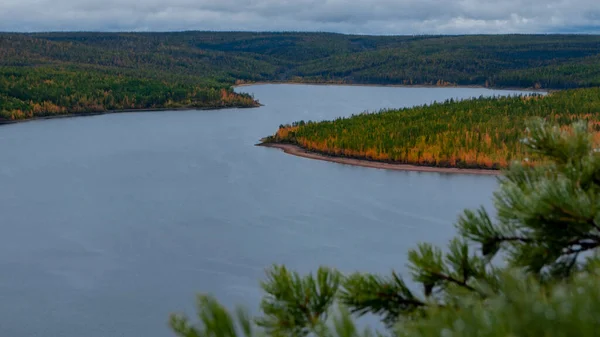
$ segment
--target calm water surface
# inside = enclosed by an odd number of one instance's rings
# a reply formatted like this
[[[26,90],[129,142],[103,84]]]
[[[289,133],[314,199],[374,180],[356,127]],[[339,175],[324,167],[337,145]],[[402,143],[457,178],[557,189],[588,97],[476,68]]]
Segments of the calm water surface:
[[[381,108],[407,106],[445,99],[509,93],[482,89],[453,89],[269,85],[238,88],[254,94],[265,106],[257,109],[129,113],[79,118],[39,121],[0,127],[0,336],[31,336],[96,337],[125,336],[171,336],[166,324],[170,312],[183,311],[193,315],[194,294],[201,291],[214,294],[227,306],[239,303],[255,310],[261,295],[258,287],[264,268],[274,263],[284,263],[302,272],[316,269],[320,264],[335,266],[344,271],[362,270],[385,273],[391,269],[404,270],[407,250],[423,240],[443,244],[455,234],[452,224],[463,208],[489,204],[496,182],[495,177],[388,171],[350,166],[289,156],[277,150],[252,146],[262,137],[273,133],[279,125],[302,119],[323,120]]]

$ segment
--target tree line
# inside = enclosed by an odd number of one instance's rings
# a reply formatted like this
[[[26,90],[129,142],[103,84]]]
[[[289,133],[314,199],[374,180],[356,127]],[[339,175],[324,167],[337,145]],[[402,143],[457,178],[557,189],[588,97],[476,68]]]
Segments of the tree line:
[[[334,120],[317,122],[297,122],[290,125],[282,125],[273,136],[265,138],[264,142],[282,142],[295,144],[311,151],[332,155],[395,163],[447,167],[497,169],[506,167],[514,160],[526,160],[531,164],[539,160],[535,156],[525,157],[525,147],[520,141],[525,128],[525,122],[532,117],[542,117],[561,125],[567,125],[577,119],[586,120],[597,129],[600,118],[600,88],[562,90],[546,95],[534,94],[503,97],[482,97],[457,101],[453,100],[408,108],[383,110],[376,113],[364,113]]]

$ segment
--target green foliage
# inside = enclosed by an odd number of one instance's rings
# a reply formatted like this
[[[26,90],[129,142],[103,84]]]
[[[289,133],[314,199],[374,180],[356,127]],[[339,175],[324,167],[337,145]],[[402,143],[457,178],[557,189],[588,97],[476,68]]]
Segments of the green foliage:
[[[337,271],[326,268],[319,268],[316,279],[311,275],[300,277],[297,273],[289,272],[282,266],[274,266],[267,272],[271,277],[268,282],[263,283],[263,288],[268,294],[263,301],[262,308],[266,316],[257,318],[254,322],[246,310],[240,307],[235,310],[236,316],[232,315],[210,295],[198,295],[197,302],[198,324],[192,324],[187,316],[180,314],[171,315],[169,325],[176,335],[182,337],[235,337],[242,336],[247,337],[262,336],[304,336],[311,335],[321,337],[374,337],[370,329],[359,331],[351,316],[350,312],[344,307],[339,307],[336,313],[333,309],[333,297],[338,289],[340,279],[340,275]]]
[[[400,316],[408,317],[416,313],[422,308],[426,306],[426,303],[413,294],[402,279],[393,271],[391,277],[387,277],[365,273],[355,273],[350,275],[345,278],[344,285],[340,292],[340,301],[350,308],[352,313],[358,314],[360,316],[370,313],[382,316],[382,320],[389,326],[393,325]]]
[[[562,130],[555,126],[550,126],[541,119],[528,125],[529,131],[527,146],[535,152],[552,161],[534,168],[525,167],[519,163],[515,163],[500,180],[500,189],[495,193],[494,200],[497,211],[497,222],[493,223],[487,213],[482,210],[477,213],[468,212],[459,220],[458,227],[463,236],[481,245],[483,254],[491,258],[500,248],[508,252],[507,260],[513,265],[524,268],[530,272],[544,278],[565,277],[578,268],[577,260],[581,253],[597,248],[600,244],[600,158],[594,150],[593,136],[589,133],[587,124],[582,122],[575,123],[569,130]]]
[[[280,128],[274,136],[264,140],[268,142],[286,142],[296,144],[311,151],[337,156],[397,163],[449,167],[494,169],[507,167],[512,161],[525,159],[528,152],[530,162],[537,159],[540,154],[530,151],[520,142],[528,120],[534,117],[542,117],[553,123],[568,125],[576,118],[593,122],[600,121],[600,88],[588,88],[559,91],[544,96],[536,95],[527,95],[495,98],[487,97],[457,101],[453,100],[415,107],[383,110],[378,113],[367,113],[315,123],[298,123]]]
[[[465,295],[453,311],[442,308],[430,308],[426,316],[417,321],[405,322],[394,330],[396,336],[401,337],[462,336],[467,337],[493,337],[516,336],[530,337],[545,336],[549,337],[570,336],[596,336],[600,325],[596,313],[600,308],[600,276],[596,269],[593,273],[577,275],[570,283],[561,283],[550,288],[543,286],[533,278],[517,272],[503,273],[498,291],[501,295],[492,297],[485,301]]]
[[[361,316],[370,313],[380,316],[392,336],[498,336],[595,336],[600,326],[596,314],[600,309],[600,214],[600,157],[587,123],[579,121],[568,127],[559,127],[540,118],[529,121],[523,142],[532,154],[536,154],[542,159],[536,167],[515,162],[499,180],[499,190],[493,195],[496,213],[493,217],[484,209],[466,210],[456,224],[459,234],[445,250],[423,242],[409,252],[408,268],[411,272],[413,281],[421,286],[420,294],[410,289],[402,278],[394,272],[389,277],[358,272],[341,277],[334,269],[320,268],[316,281],[311,274],[302,277],[279,266],[273,267],[263,287],[267,294],[262,306],[265,317],[258,317],[256,322],[269,322],[266,334],[272,336],[353,336],[358,335],[349,313]],[[322,314],[331,310],[335,301],[344,308],[331,325]],[[230,331],[230,323],[221,325],[224,331]],[[197,336],[190,332],[180,336]]]
[[[187,317],[176,315],[171,315],[169,324],[172,329],[178,336],[185,337],[202,337],[206,336],[221,337],[231,337],[238,336],[238,329],[241,328],[244,337],[249,337],[253,336],[253,330],[251,322],[245,310],[240,307],[237,311],[237,323],[230,313],[212,297],[207,295],[199,295],[197,301],[197,307],[201,324],[196,326],[190,324]],[[239,322],[239,326],[235,325]]]
[[[99,112],[110,110],[175,108],[210,108],[240,106],[256,106],[253,98],[245,94],[236,94],[226,85],[210,85],[185,83],[176,81],[163,81],[135,76],[124,76],[120,74],[92,69],[80,69],[58,66],[42,66],[34,68],[22,67],[0,67],[0,121],[69,114],[81,114]]]
[[[325,268],[319,268],[315,278],[312,274],[302,277],[297,273],[288,271],[284,266],[274,266],[267,274],[267,281],[262,283],[262,287],[266,294],[260,306],[265,315],[257,321],[258,325],[264,327],[266,331],[272,335],[284,335],[303,336],[316,329],[319,323],[327,319],[328,309],[332,304],[339,287],[341,276],[337,271]]]
[[[499,279],[499,268],[492,263],[495,256],[500,256],[508,268],[515,268],[545,284],[553,284],[570,278],[573,274],[586,269],[588,261],[580,258],[581,254],[592,252],[600,245],[600,179],[600,156],[595,150],[592,136],[586,123],[578,122],[568,129],[560,128],[539,119],[527,123],[529,131],[524,141],[527,147],[545,160],[535,167],[514,163],[499,180],[499,190],[493,195],[497,213],[493,218],[483,208],[476,211],[466,210],[456,224],[460,236],[450,242],[447,252],[427,244],[420,244],[418,248],[409,252],[409,265],[414,281],[422,285],[425,298],[419,301],[438,308],[456,308],[467,293],[481,300],[492,298],[502,293],[502,283]],[[381,288],[373,287],[366,295],[364,290],[348,293],[345,297],[372,295],[376,304],[370,307],[357,307],[361,312],[384,313],[392,318],[399,308],[385,298],[377,301]],[[396,292],[396,302],[414,301],[414,296],[403,290]],[[351,309],[355,308],[353,302],[345,301]],[[475,251],[477,245],[481,250]]]

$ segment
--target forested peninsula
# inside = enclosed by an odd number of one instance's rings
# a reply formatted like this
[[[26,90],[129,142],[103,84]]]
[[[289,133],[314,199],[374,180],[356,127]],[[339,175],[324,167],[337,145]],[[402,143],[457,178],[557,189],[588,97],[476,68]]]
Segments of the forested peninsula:
[[[536,117],[541,117],[552,123],[566,127],[576,120],[588,121],[596,143],[600,142],[600,87],[558,91],[545,95],[534,94],[503,97],[485,97],[456,101],[452,100],[409,108],[384,110],[374,113],[364,113],[330,121],[312,122],[301,121],[281,126],[274,135],[264,138],[262,145],[284,144],[279,146],[294,154],[307,156],[289,146],[294,146],[316,154],[390,164],[425,166],[456,169],[495,170],[505,168],[515,160],[532,165],[540,162],[535,153],[526,155],[526,145],[521,142],[526,131],[526,122]],[[332,160],[342,162],[353,163],[345,160]]]
[[[66,32],[62,33],[0,33],[0,123],[33,118],[91,114],[120,110],[239,107],[256,107],[260,103],[251,95],[234,93],[234,84],[268,82],[458,86],[465,85],[550,89],[565,89],[600,86],[600,36],[588,35],[363,36],[326,33],[181,32],[165,33],[114,33]]]

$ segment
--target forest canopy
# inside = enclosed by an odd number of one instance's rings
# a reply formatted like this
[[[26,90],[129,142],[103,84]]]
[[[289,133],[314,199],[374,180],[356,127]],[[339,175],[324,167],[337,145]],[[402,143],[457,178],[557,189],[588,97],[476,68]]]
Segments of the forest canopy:
[[[544,95],[535,94],[504,97],[483,97],[457,101],[453,100],[408,108],[383,110],[376,113],[364,113],[330,121],[312,122],[301,121],[281,126],[274,135],[263,139],[267,143],[291,143],[313,152],[329,155],[394,163],[446,167],[496,169],[505,168],[514,160],[525,160],[531,164],[539,160],[534,156],[526,156],[526,146],[520,142],[526,127],[525,122],[534,117],[542,117],[551,122],[566,126],[574,120],[585,120],[589,123],[596,140],[600,141],[599,127],[600,115],[600,87],[559,91]]]
[[[87,113],[109,110],[190,107],[257,106],[252,96],[235,94],[232,89],[233,84],[266,81],[425,85],[475,85],[491,87],[525,87],[559,89],[600,86],[600,35],[487,35],[443,36],[370,36],[323,33],[182,32],[164,33],[115,33],[65,32],[61,33],[0,33],[0,120],[17,119],[71,113]]]

